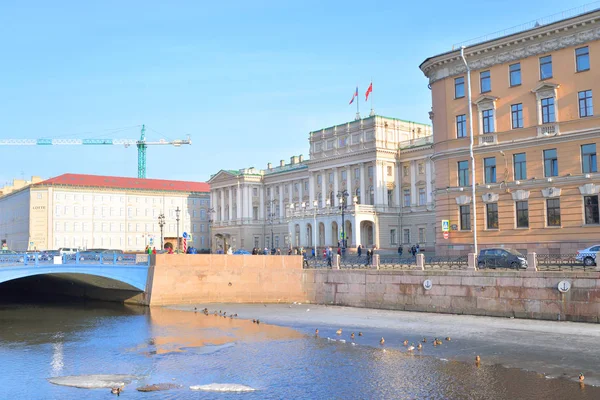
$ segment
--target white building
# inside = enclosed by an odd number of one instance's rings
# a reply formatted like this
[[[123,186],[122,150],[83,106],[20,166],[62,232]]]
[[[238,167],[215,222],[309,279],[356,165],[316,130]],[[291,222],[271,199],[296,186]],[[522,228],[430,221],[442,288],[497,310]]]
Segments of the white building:
[[[121,249],[125,251],[141,251],[148,245],[159,249],[161,234],[158,217],[163,214],[165,218],[163,229],[164,242],[172,241],[175,247],[178,234],[176,209],[179,209],[179,238],[185,232],[191,234],[192,240],[188,245],[200,248],[210,248],[208,231],[209,187],[207,183],[87,175],[65,174],[14,191],[0,198],[0,240],[7,243],[10,249],[18,251],[56,249],[63,247]]]
[[[294,156],[287,165],[283,159],[278,166],[267,165],[266,169],[249,168],[238,170],[222,170],[211,177],[212,234],[225,239],[235,248],[272,247],[276,248],[326,246],[336,246],[344,233],[349,249],[361,244],[395,251],[400,244],[407,245],[419,244],[423,248],[433,250],[435,237],[434,200],[432,196],[433,164],[430,159],[433,152],[431,126],[392,118],[374,116],[309,133],[310,160],[304,160],[302,156]],[[341,207],[346,193],[343,228]]]

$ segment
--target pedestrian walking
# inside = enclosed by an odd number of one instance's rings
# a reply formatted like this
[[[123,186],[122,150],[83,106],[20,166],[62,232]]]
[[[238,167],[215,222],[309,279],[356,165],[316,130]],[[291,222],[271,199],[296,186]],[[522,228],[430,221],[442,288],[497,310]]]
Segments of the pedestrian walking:
[[[366,256],[366,261],[365,265],[367,266],[371,264],[372,253],[371,249],[367,249]]]
[[[358,257],[360,258],[362,254],[362,246],[359,244],[357,248]]]
[[[303,258],[303,266],[307,268],[309,267],[308,261],[307,258],[307,252],[305,251],[304,250],[302,254]]]
[[[402,257],[403,253],[403,248],[404,247],[400,246],[398,248],[398,256],[401,257]]]
[[[327,265],[328,267],[332,267],[332,251],[331,247],[328,247],[326,251]]]
[[[313,258],[315,258],[316,254],[315,255],[315,250],[314,246],[311,250],[312,259]]]

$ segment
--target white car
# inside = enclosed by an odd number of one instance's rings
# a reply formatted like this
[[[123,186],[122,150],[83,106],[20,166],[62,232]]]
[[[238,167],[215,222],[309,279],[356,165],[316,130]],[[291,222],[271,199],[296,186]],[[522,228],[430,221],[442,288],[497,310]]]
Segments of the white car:
[[[576,260],[581,261],[586,266],[591,266],[596,265],[596,253],[600,251],[600,245],[594,245],[583,250],[579,250],[576,257]]]
[[[59,248],[59,250],[58,250],[60,254],[61,255],[65,254],[69,255],[76,254],[78,250],[79,249],[73,248]]]

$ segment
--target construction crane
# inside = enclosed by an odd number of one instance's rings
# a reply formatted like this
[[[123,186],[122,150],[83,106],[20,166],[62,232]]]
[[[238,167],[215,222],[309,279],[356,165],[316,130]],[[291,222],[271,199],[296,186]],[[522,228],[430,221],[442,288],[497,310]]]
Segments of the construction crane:
[[[153,142],[146,141],[145,131],[146,133],[145,125],[142,125],[140,140],[130,139],[114,139],[100,138],[96,139],[92,138],[88,139],[50,139],[46,138],[40,139],[0,139],[0,146],[10,146],[37,145],[41,146],[54,145],[122,145],[126,147],[134,145],[138,148],[138,178],[146,178],[146,154],[147,146],[158,145],[171,145],[177,147],[184,145],[191,145],[192,143],[189,134],[185,140],[176,140],[168,141],[163,139]]]

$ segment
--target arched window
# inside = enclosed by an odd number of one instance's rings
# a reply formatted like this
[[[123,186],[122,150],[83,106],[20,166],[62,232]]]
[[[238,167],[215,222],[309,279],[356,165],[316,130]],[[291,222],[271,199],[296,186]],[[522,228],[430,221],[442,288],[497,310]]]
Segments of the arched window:
[[[320,193],[318,193],[317,196],[318,204],[318,208],[322,208],[323,206],[322,194]]]
[[[358,204],[360,204],[361,199],[360,196],[360,188],[358,188],[355,190],[356,202]]]
[[[374,205],[374,190],[373,186],[370,186],[369,193],[369,203],[370,205]]]

